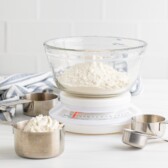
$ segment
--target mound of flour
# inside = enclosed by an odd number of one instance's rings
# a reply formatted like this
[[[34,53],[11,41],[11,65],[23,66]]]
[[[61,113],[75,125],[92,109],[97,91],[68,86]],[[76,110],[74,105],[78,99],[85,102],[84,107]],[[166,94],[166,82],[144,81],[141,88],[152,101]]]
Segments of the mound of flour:
[[[93,89],[99,89],[108,90],[106,89],[116,90],[121,89],[128,85],[129,81],[129,79],[126,73],[124,72],[119,72],[116,70],[111,66],[103,63],[97,62],[92,62],[90,63],[83,63],[77,64],[65,70],[63,74],[58,78],[59,83],[68,89],[77,88],[81,90],[82,89],[86,89],[82,91],[87,91],[93,91]]]
[[[51,117],[47,116],[40,115],[35,117],[34,117],[30,119],[24,128],[24,132],[51,132],[55,130],[59,127],[59,122],[55,120],[54,121]]]

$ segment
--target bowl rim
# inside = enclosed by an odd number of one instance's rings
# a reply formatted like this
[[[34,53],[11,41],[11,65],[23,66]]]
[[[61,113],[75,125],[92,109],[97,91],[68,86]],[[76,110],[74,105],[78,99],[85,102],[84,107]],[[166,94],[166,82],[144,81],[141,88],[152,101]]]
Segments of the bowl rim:
[[[60,50],[65,51],[82,52],[107,52],[122,51],[137,50],[135,49],[145,48],[147,46],[147,42],[144,41],[139,39],[130,38],[114,36],[69,36],[65,37],[53,38],[48,40],[43,43],[44,47],[46,47],[52,49]],[[129,47],[117,49],[77,49],[71,48],[57,47],[49,44],[49,42],[56,40],[61,40],[72,39],[75,38],[73,39],[77,38],[75,39],[86,38],[103,38],[120,39],[133,41],[140,42],[141,44],[134,47]]]

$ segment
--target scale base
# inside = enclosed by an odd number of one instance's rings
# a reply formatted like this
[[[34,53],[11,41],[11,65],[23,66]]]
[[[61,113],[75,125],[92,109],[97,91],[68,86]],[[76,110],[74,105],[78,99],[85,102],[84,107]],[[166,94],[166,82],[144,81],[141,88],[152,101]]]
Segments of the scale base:
[[[109,134],[123,132],[121,131],[125,128],[130,128],[130,121],[129,123],[120,125],[121,124],[117,125],[113,125],[109,126],[110,125],[106,126],[107,125],[103,126],[102,125],[100,126],[94,126],[78,125],[70,125],[66,124],[65,129],[67,132],[81,134],[97,135],[104,134]]]
[[[123,129],[125,128],[129,128],[130,126],[130,121],[131,117],[141,113],[140,109],[135,106],[131,104],[131,106],[127,109],[126,109],[121,113],[122,115],[117,114],[114,118],[106,119],[102,120],[94,119],[94,120],[70,118],[67,114],[70,114],[71,111],[68,111],[67,107],[66,109],[60,102],[60,105],[55,108],[51,109],[49,113],[51,117],[65,124],[65,129],[67,132],[83,134],[106,134],[122,132]]]

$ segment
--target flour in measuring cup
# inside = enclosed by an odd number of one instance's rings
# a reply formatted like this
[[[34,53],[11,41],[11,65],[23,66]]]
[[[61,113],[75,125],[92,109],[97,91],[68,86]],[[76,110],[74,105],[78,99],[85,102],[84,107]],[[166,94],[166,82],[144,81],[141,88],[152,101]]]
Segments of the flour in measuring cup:
[[[55,120],[53,120],[50,116],[46,116],[41,115],[34,117],[30,119],[24,128],[24,132],[51,132],[57,129],[58,129],[59,125],[59,122]]]
[[[100,62],[94,62],[90,63],[83,63],[77,64],[65,70],[63,74],[59,77],[58,78],[59,83],[65,87],[67,89],[68,89],[78,92],[76,91],[89,92],[93,93],[93,92],[97,93],[105,91],[113,91],[117,90],[122,89],[128,85],[129,84],[129,80],[128,76],[126,72],[120,72],[116,70],[111,66]]]

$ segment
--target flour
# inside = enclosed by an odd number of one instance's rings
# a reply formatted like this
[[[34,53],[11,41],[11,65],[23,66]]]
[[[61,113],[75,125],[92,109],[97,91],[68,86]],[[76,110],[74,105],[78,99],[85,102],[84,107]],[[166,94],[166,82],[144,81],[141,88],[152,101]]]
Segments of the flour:
[[[34,117],[30,119],[24,128],[24,132],[51,132],[57,129],[58,129],[59,125],[59,122],[55,120],[54,121],[51,117],[47,116],[40,115],[35,117]]]
[[[78,91],[86,93],[87,92],[100,92],[107,91],[107,92],[110,90],[114,92],[125,87],[129,84],[129,79],[126,73],[124,72],[120,72],[116,70],[111,66],[103,63],[97,62],[94,62],[90,63],[83,63],[77,64],[65,70],[63,74],[58,78],[59,83],[69,90],[72,90],[78,92]]]

